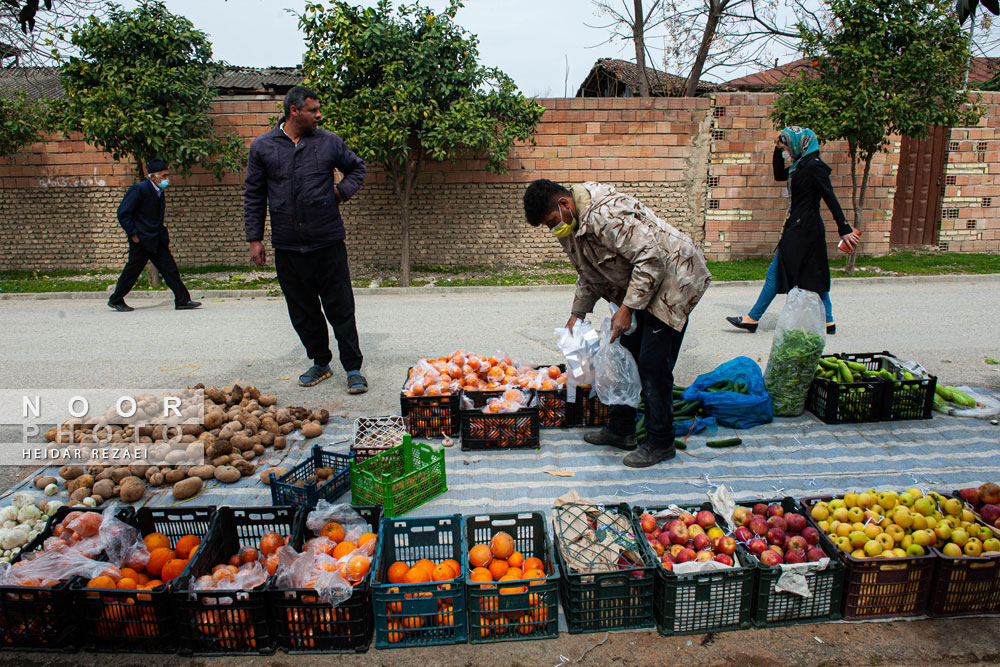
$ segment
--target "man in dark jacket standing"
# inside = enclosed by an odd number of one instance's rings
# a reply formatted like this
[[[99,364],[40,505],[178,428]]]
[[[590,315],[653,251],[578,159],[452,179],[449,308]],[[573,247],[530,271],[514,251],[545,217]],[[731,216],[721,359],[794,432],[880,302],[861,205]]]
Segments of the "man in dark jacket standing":
[[[169,249],[169,237],[164,222],[165,200],[164,191],[169,184],[169,173],[166,163],[160,159],[151,159],[147,165],[148,178],[129,187],[117,211],[117,217],[128,238],[130,254],[108,303],[109,307],[119,312],[129,312],[135,310],[124,302],[124,297],[132,288],[148,262],[152,262],[174,294],[176,310],[197,309],[201,304],[190,299],[190,294],[182,282],[177,265]]]
[[[355,305],[344,239],[346,235],[339,207],[361,188],[367,171],[364,164],[336,134],[318,127],[322,120],[317,93],[298,85],[289,91],[284,100],[285,117],[278,127],[257,138],[250,147],[245,184],[244,211],[245,232],[254,264],[263,265],[266,258],[263,240],[265,213],[270,212],[271,244],[275,253],[275,268],[292,324],[314,365],[298,378],[301,386],[313,386],[332,375],[328,330],[324,312],[338,342],[340,361],[347,374],[348,393],[364,393],[369,387],[361,373],[362,359],[355,318]],[[339,184],[334,181],[335,168],[344,175]]]

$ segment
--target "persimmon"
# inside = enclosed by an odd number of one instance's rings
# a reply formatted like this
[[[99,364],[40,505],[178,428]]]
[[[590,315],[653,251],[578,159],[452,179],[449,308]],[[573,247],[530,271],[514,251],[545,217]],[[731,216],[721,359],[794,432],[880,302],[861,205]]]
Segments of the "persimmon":
[[[188,534],[181,537],[177,542],[175,546],[175,551],[179,559],[180,558],[190,558],[191,553],[202,541],[200,537]]]
[[[345,536],[345,532],[343,526],[336,522],[329,522],[323,526],[320,532],[320,536],[328,539],[336,543],[342,541]]]

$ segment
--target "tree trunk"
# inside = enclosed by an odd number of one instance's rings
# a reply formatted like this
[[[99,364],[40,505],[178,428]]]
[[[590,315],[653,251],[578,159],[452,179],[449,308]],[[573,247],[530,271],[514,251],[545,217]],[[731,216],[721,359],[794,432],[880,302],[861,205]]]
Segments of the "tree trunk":
[[[856,170],[852,159],[852,190],[857,193],[857,197],[852,196],[852,203],[854,210],[854,225],[860,232],[861,228],[861,215],[866,194],[867,187],[870,174],[870,167],[875,153],[869,153],[866,159],[863,172],[862,181],[859,192],[855,182],[856,174]],[[846,262],[845,271],[845,275],[852,275],[855,267],[857,253],[860,247],[861,241],[859,241],[852,250]]]
[[[633,38],[635,49],[638,80],[638,92],[640,97],[650,97],[650,92],[645,63],[644,28],[644,17],[642,4],[642,0],[634,0],[634,7]]]
[[[402,227],[400,276],[399,287],[410,287],[410,268],[409,245],[409,227],[408,192],[402,206]]]
[[[710,51],[711,46],[721,15],[726,3],[715,0],[709,0],[709,13],[707,17],[703,38],[694,63],[687,79],[684,95],[690,97],[696,94],[697,87]]]

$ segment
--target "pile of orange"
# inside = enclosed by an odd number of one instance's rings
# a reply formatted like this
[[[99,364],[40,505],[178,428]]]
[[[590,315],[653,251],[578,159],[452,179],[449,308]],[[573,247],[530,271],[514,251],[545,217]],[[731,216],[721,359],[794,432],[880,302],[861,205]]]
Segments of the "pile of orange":
[[[359,536],[356,542],[345,539],[345,531],[342,525],[336,522],[329,522],[321,528],[318,536],[307,541],[303,546],[303,553],[310,552],[316,556],[329,556],[330,558],[314,558],[313,565],[315,576],[304,583],[303,587],[308,588],[315,587],[319,577],[324,571],[329,572],[336,570],[352,585],[360,583],[370,571],[371,563],[371,555],[377,547],[377,536],[371,532],[366,532]],[[367,553],[355,553],[360,550]]]
[[[499,358],[479,355],[460,349],[449,355],[432,360],[422,359],[412,368],[403,389],[404,396],[438,396],[454,394],[462,390],[471,391],[498,390],[511,388],[553,390],[566,386],[566,375],[557,365],[539,370],[526,366],[518,366],[508,357]]]
[[[239,552],[230,556],[225,563],[219,563],[213,566],[209,574],[199,576],[195,581],[199,589],[211,589],[226,588],[236,580],[236,575],[242,570],[246,570],[258,563],[269,575],[275,573],[278,563],[278,549],[286,544],[288,538],[274,532],[268,532],[261,537],[257,547],[247,545],[241,548]]]
[[[515,549],[514,540],[508,533],[501,531],[494,534],[489,544],[476,544],[469,549],[470,580],[481,591],[496,589],[499,595],[524,593],[529,590],[529,585],[542,585],[546,576],[543,561],[536,557],[525,558],[523,554]],[[546,629],[548,622],[548,606],[541,595],[530,594],[528,609],[498,612],[498,597],[493,595],[474,595],[469,600],[479,599],[479,628],[474,622],[472,630],[484,638],[492,634],[498,635],[510,632],[531,634],[537,629]]]
[[[460,563],[452,558],[437,563],[425,558],[417,561],[411,565],[402,561],[393,562],[386,572],[386,578],[389,584],[432,584],[440,591],[451,590],[451,582],[461,576],[462,570]],[[403,602],[395,599],[386,603],[386,614],[388,618],[388,640],[391,644],[403,641],[408,632],[417,632],[425,628],[449,628],[455,626],[453,597],[438,598],[437,613],[418,615],[403,615]],[[434,597],[430,589],[417,592],[405,593],[402,597],[409,599]],[[387,589],[387,593],[399,595],[401,589],[395,586]]]

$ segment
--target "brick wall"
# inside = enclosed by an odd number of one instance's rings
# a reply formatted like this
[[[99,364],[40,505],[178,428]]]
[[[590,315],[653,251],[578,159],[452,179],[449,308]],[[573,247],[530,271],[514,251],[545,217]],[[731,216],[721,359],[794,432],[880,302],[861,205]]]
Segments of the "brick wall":
[[[551,235],[524,224],[521,201],[525,184],[540,176],[565,183],[599,179],[637,196],[703,245],[711,260],[770,255],[777,240],[786,204],[783,187],[773,181],[769,157],[776,133],[769,118],[772,95],[729,93],[707,98],[552,99],[540,101],[547,109],[532,145],[516,146],[510,157],[508,174],[486,173],[483,160],[464,155],[452,162],[428,163],[411,204],[411,256],[413,264],[525,264],[564,257]],[[127,249],[115,217],[115,209],[134,176],[134,165],[119,163],[75,137],[51,136],[0,162],[0,269],[119,268]],[[188,177],[173,176],[166,206],[173,252],[181,265],[249,264],[242,228],[242,173],[227,175],[221,182],[198,170]],[[1000,225],[989,197],[1000,197],[990,172],[997,166],[999,94],[984,95],[988,116],[975,128],[954,128],[951,133],[962,149],[950,152],[947,172],[956,182],[946,190],[945,207],[958,208],[958,217],[945,219],[941,238],[954,250],[997,250]],[[371,167],[364,189],[343,208],[352,265],[396,266],[400,258],[399,205],[385,173]],[[898,141],[874,163],[865,216],[864,253],[887,253],[898,151]],[[278,99],[265,97],[218,99],[213,110],[217,126],[250,141],[267,130],[278,111]],[[849,167],[844,146],[833,142],[822,147],[822,155],[834,170],[833,185],[851,221]],[[825,212],[831,245],[836,240],[830,215]],[[987,150],[975,151],[984,140]]]

